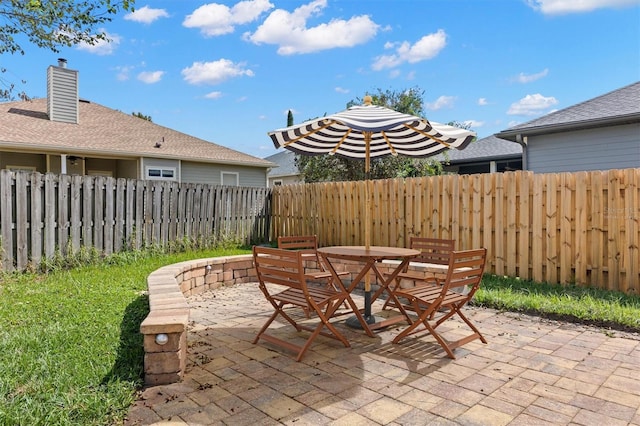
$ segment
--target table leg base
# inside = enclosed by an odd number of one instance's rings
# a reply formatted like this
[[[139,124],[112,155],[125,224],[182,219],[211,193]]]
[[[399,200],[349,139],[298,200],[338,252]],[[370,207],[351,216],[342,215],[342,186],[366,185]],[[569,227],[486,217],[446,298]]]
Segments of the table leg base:
[[[352,328],[363,329],[363,327],[359,320],[357,316],[354,315],[346,319],[345,324],[350,327]],[[376,318],[373,314],[369,316],[364,316],[365,322],[368,324],[372,324],[376,323]]]

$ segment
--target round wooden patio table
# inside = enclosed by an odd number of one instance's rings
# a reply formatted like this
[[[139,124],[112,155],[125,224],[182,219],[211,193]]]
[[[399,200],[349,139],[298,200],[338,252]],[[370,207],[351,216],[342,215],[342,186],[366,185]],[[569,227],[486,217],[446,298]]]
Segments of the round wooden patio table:
[[[349,294],[349,296],[370,270],[373,270],[379,280],[381,288],[375,295],[380,295],[384,290],[392,299],[396,298],[389,289],[389,285],[395,278],[397,274],[403,270],[410,260],[420,254],[419,250],[403,248],[379,246],[332,246],[319,248],[318,253],[325,262],[337,282],[341,282]],[[388,326],[405,319],[402,315],[382,321],[377,322],[375,317],[371,314],[371,304],[376,300],[371,298],[371,290],[369,280],[365,280],[364,317],[350,295],[346,301],[356,315],[346,321],[349,326],[362,328],[369,336],[374,337],[372,330]],[[352,281],[349,286],[344,286],[330,259],[340,259],[353,261],[364,264],[358,275]],[[385,260],[402,260],[389,276],[385,277],[376,267],[376,263]]]

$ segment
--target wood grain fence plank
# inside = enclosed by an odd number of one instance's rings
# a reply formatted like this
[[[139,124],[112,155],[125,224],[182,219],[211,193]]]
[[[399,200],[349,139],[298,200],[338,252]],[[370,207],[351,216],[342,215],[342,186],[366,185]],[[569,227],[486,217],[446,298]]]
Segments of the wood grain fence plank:
[[[575,260],[575,283],[581,285],[586,285],[590,284],[587,277],[590,254],[590,249],[588,243],[588,231],[587,212],[589,208],[588,201],[588,190],[587,176],[586,172],[578,172],[575,176],[575,250],[572,255]]]
[[[632,294],[640,295],[640,195],[640,168],[635,169],[627,169],[625,172],[625,210],[626,248],[625,265],[627,285],[627,293]]]
[[[42,236],[43,226],[44,196],[43,189],[43,176],[37,172],[31,173],[31,205],[30,220],[31,242],[30,258],[33,266],[37,266],[41,264],[43,253],[43,234]]]
[[[29,260],[28,253],[28,245],[29,231],[27,218],[28,214],[29,184],[29,177],[27,172],[16,172],[15,181],[15,197],[16,201],[15,220],[16,262],[16,268],[23,271],[28,265]]]

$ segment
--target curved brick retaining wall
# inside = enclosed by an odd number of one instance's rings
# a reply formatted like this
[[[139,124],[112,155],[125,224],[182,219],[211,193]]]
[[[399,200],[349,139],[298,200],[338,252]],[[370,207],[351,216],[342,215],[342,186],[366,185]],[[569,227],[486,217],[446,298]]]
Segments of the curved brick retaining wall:
[[[186,297],[226,285],[257,281],[252,259],[252,255],[238,255],[181,262],[160,268],[150,274],[147,279],[150,312],[139,328],[144,337],[144,363],[145,385],[167,384],[180,381],[184,374],[187,356],[187,327],[189,319],[189,308],[185,298]]]
[[[144,363],[145,385],[169,384],[180,381],[184,375],[187,357],[187,328],[189,320],[189,308],[185,297],[224,286],[250,282],[258,282],[251,254],[191,260],[162,267],[148,275],[147,281],[150,311],[140,326],[140,330],[144,337]],[[351,280],[359,272],[362,265],[345,260],[337,269],[351,272]],[[389,262],[384,262],[377,267],[383,273],[388,273],[394,265]],[[316,265],[307,264],[308,268]]]

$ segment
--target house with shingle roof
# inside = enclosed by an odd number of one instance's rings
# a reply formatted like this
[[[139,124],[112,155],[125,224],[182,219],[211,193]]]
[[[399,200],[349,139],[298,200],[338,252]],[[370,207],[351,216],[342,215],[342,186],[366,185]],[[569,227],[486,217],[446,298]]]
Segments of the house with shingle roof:
[[[46,173],[111,176],[117,178],[175,181],[185,183],[263,187],[267,186],[267,173],[274,163],[212,143],[119,111],[78,98],[78,71],[66,68],[66,61],[60,60],[58,65],[47,68],[47,98],[0,103],[0,169],[28,170]]]
[[[437,155],[435,159],[441,162],[446,173],[467,174],[500,172],[522,170],[522,147],[509,141],[491,135],[487,137],[473,141],[462,150],[450,149],[441,154]]]
[[[264,158],[267,160],[277,165],[268,172],[268,186],[271,187],[281,185],[303,183],[303,180],[295,163],[295,153],[286,149],[282,151]]]
[[[495,136],[520,144],[523,148],[523,169],[541,173],[569,172],[631,168],[640,168],[640,81],[589,100],[499,132]]]

